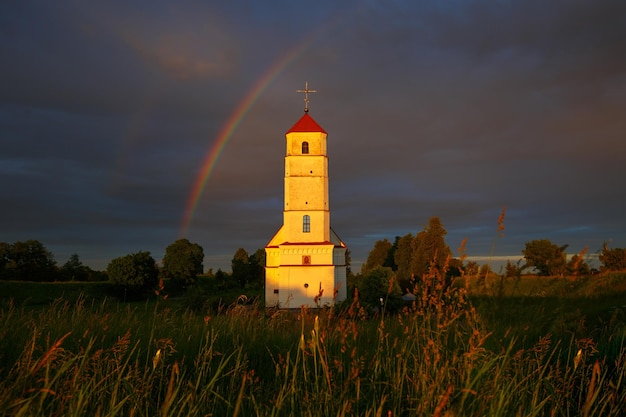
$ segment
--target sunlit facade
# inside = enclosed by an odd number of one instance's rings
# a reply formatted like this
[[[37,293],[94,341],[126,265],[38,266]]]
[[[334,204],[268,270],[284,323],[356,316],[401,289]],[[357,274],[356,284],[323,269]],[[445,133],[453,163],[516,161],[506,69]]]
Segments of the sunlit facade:
[[[298,308],[302,306],[328,305],[344,300],[346,296],[346,244],[334,233],[330,225],[328,161],[327,152],[327,133],[313,119],[307,111],[286,134],[286,150],[285,163],[283,225],[265,247],[266,259],[265,300],[268,307],[277,305],[282,308]]]

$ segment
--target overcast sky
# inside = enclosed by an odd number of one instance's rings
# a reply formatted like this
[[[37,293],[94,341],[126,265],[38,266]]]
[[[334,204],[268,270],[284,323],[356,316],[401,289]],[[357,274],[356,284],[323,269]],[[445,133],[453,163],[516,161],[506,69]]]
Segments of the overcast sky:
[[[310,96],[310,114],[328,133],[331,220],[334,231],[348,244],[356,271],[376,240],[420,232],[431,216],[438,216],[448,232],[446,240],[454,253],[465,237],[467,256],[520,256],[526,242],[546,238],[559,245],[569,244],[568,252],[597,252],[605,241],[611,247],[626,247],[626,4],[623,0],[489,1],[239,1],[8,1],[0,6],[0,242],[39,239],[62,265],[75,252],[86,265],[103,270],[112,258],[143,250],[160,260],[167,246],[182,236],[204,247],[206,268],[230,270],[230,260],[239,246],[251,253],[265,245],[282,223],[284,134],[302,115],[304,81],[319,92]],[[193,188],[212,149],[234,116],[238,116],[192,213],[188,211]],[[506,205],[504,236],[497,235],[497,220]],[[239,111],[257,88],[245,111]],[[192,214],[186,231],[184,216]]]

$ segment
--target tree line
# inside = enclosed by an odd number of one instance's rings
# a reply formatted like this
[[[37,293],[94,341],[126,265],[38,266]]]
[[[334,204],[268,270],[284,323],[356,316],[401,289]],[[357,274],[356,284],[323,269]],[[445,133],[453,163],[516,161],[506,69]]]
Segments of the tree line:
[[[66,263],[59,267],[56,262],[52,253],[38,240],[28,240],[11,243],[0,242],[0,279],[48,282],[55,281],[100,281],[107,280],[107,274],[101,271],[96,271],[82,264],[77,254],[73,254]]]
[[[358,289],[360,299],[372,308],[378,307],[385,296],[388,302],[401,303],[401,295],[413,293],[415,288],[433,271],[438,271],[443,274],[444,285],[448,285],[455,276],[485,276],[489,272],[489,265],[480,266],[474,261],[464,262],[463,257],[453,257],[451,249],[445,242],[446,230],[438,217],[432,217],[422,231],[414,235],[410,233],[403,236],[396,236],[393,243],[387,239],[377,240],[363,265],[360,273],[349,277],[349,292]],[[530,272],[542,276],[588,275],[593,272],[584,259],[585,251],[568,259],[566,251],[568,245],[557,245],[546,239],[528,241],[522,251],[523,262],[514,263],[507,261],[503,276],[508,277],[520,277],[523,273]],[[626,271],[626,248],[609,248],[605,242],[598,257],[601,264],[599,272],[618,271]]]
[[[193,286],[198,276],[203,273],[204,252],[201,246],[186,239],[179,239],[166,248],[163,264],[160,268],[149,252],[141,251],[113,259],[108,265],[106,271],[96,271],[83,264],[77,254],[73,254],[65,264],[58,266],[52,253],[38,240],[19,241],[12,244],[0,242],[0,279],[34,281],[98,281],[109,280],[118,285],[131,289],[159,288],[159,280],[168,280],[181,287]],[[477,263],[452,257],[452,251],[445,241],[446,231],[439,217],[432,217],[421,232],[396,237],[393,243],[386,239],[376,241],[358,275],[348,274],[351,288],[357,282],[367,290],[372,283],[367,281],[368,277],[379,283],[372,287],[388,285],[390,276],[394,277],[399,293],[411,291],[416,282],[433,269],[446,270],[446,280],[461,275],[471,276],[488,272],[488,265],[483,265],[481,269]],[[522,251],[525,263],[514,264],[508,261],[503,274],[508,277],[519,276],[525,271],[531,271],[544,276],[572,275],[584,275],[592,272],[584,259],[584,253],[575,255],[568,261],[566,253],[567,245],[557,245],[546,239],[528,241]],[[265,252],[261,248],[251,254],[239,247],[231,260],[232,274],[219,270],[214,274],[211,268],[208,274],[214,277],[223,287],[236,285],[242,288],[249,284],[263,285],[264,278]],[[626,248],[609,248],[605,242],[598,257],[601,264],[600,271],[626,271]],[[372,295],[372,303],[380,298],[376,295]],[[346,253],[348,265],[350,254]]]
[[[201,246],[186,239],[179,239],[167,247],[160,267],[149,251],[141,251],[116,258],[110,261],[105,271],[95,271],[82,263],[78,254],[71,255],[68,261],[59,267],[52,253],[38,240],[19,241],[11,244],[0,242],[0,279],[43,282],[64,281],[110,281],[118,286],[135,291],[140,291],[155,288],[162,291],[163,280],[167,280],[174,285],[181,288],[191,287],[195,284],[198,276],[204,274],[204,252]],[[247,284],[262,285],[264,277],[265,255],[263,248],[256,250],[253,254],[249,254],[242,248],[238,248],[231,261],[232,273],[223,272],[220,268],[215,274],[210,268],[207,275],[215,278],[222,288],[237,286],[244,288]]]
[[[107,267],[107,273],[111,281],[117,285],[137,292],[146,289],[157,288],[157,293],[164,290],[164,280],[168,280],[171,287],[185,289],[195,285],[199,275],[203,274],[203,267],[204,254],[201,246],[186,239],[179,239],[167,247],[162,262],[162,266],[159,268],[149,252],[139,252],[113,259]],[[250,255],[242,248],[238,248],[231,262],[232,273],[228,274],[219,268],[215,274],[211,268],[206,275],[214,280],[218,288],[223,289],[237,287],[244,288],[248,285],[262,285],[264,277],[265,255],[263,249],[258,249],[254,254]]]

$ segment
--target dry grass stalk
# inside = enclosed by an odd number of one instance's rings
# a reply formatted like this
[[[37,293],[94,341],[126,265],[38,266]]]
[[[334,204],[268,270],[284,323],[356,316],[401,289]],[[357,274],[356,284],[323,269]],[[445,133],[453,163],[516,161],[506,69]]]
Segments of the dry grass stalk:
[[[585,417],[589,416],[591,408],[597,397],[597,388],[598,378],[600,377],[601,373],[600,365],[598,360],[596,360],[593,367],[591,380],[589,386],[585,402],[582,409],[583,411],[583,416]]]
[[[175,385],[176,378],[180,371],[179,366],[177,360],[173,366],[171,372],[165,397],[163,403],[161,407],[161,417],[167,417],[168,413],[176,394]]]
[[[233,413],[233,417],[237,417],[239,415],[243,398],[245,388],[247,379],[247,375],[248,374],[244,373],[242,379],[241,385],[238,394]]]
[[[444,409],[450,397],[454,390],[454,389],[453,385],[449,385],[446,391],[443,395],[437,406],[433,415],[433,417],[439,417]]]
[[[68,332],[54,343],[53,345],[31,371],[31,375],[33,375],[50,361],[54,359],[59,352],[56,352],[62,350],[60,347],[63,342],[72,332]]]

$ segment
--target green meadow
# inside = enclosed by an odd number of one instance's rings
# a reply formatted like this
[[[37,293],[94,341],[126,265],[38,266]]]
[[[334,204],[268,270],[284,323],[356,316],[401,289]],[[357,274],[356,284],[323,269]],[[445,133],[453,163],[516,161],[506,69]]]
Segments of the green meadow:
[[[472,416],[620,416],[626,409],[626,316],[626,274],[583,277],[503,279],[495,276],[483,280],[459,278],[452,286],[445,286],[435,273],[416,290],[416,300],[399,312],[367,312],[356,299],[335,308],[305,309],[296,311],[268,310],[258,303],[245,302],[259,294],[229,295],[216,303],[198,303],[199,296],[184,295],[130,302],[113,297],[109,283],[44,283],[0,282],[0,416]]]

